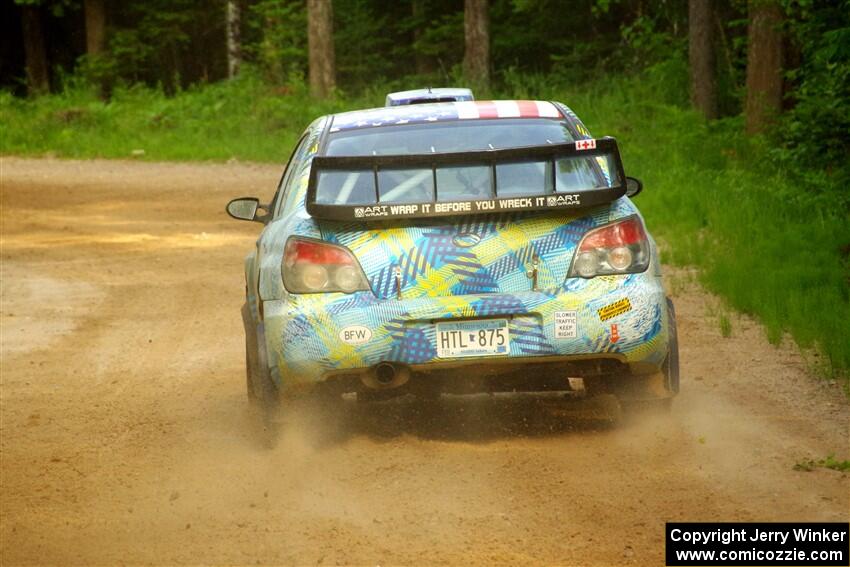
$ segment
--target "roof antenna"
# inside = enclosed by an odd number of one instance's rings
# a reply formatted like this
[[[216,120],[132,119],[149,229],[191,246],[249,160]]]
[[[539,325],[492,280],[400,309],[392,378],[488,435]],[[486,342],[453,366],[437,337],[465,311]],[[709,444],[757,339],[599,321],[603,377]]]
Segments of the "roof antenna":
[[[429,94],[432,94],[432,87],[428,86],[430,87],[427,87],[427,90]]]

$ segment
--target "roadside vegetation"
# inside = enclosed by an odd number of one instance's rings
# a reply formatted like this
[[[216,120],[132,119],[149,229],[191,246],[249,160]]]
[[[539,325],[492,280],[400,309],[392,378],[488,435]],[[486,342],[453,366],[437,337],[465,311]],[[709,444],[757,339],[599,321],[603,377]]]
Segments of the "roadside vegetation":
[[[475,88],[478,98],[536,98],[562,100],[578,114],[596,136],[613,135],[620,141],[627,172],[642,179],[646,190],[636,198],[651,229],[661,242],[664,262],[700,266],[701,282],[739,311],[753,315],[765,325],[769,339],[776,344],[789,332],[821,375],[847,381],[850,364],[850,142],[850,2],[778,2],[787,16],[785,36],[793,40],[800,63],[785,76],[795,88],[785,94],[783,116],[753,129],[745,111],[746,17],[740,2],[720,2],[714,5],[730,23],[723,30],[714,97],[709,109],[694,102],[686,38],[682,31],[682,14],[659,9],[656,16],[638,16],[618,22],[618,5],[626,15],[629,2],[588,2],[598,31],[592,47],[607,54],[603,59],[591,49],[572,49],[564,38],[542,48],[525,30],[550,26],[539,13],[527,22],[521,8],[530,2],[493,2],[492,17],[503,33],[493,40],[495,74]],[[337,36],[339,85],[329,87],[334,96],[316,96],[305,80],[306,50],[303,36],[289,37],[294,25],[304,25],[304,15],[294,3],[258,1],[252,7],[266,31],[254,31],[251,60],[231,80],[165,80],[141,64],[131,74],[119,51],[99,60],[85,57],[79,67],[53,79],[53,93],[26,98],[10,89],[0,92],[0,153],[36,156],[162,160],[258,161],[283,164],[301,131],[319,114],[382,105],[386,92],[430,85],[465,85],[464,70],[452,56],[457,33],[462,38],[463,14],[434,18],[406,53],[394,53],[365,14],[340,13],[340,33],[345,43],[372,44],[375,49],[340,50]],[[536,52],[544,49],[552,52],[544,69],[519,65],[506,54]],[[392,67],[393,57],[375,57],[376,52],[414,58],[423,72],[412,76]],[[732,333],[731,321],[724,313],[718,321],[724,337]],[[285,69],[273,61],[290,61]]]
[[[831,454],[824,458],[818,460],[810,459],[802,460],[794,465],[794,470],[810,472],[818,468],[824,468],[846,473],[850,472],[850,460],[842,460],[836,459],[834,455]]]

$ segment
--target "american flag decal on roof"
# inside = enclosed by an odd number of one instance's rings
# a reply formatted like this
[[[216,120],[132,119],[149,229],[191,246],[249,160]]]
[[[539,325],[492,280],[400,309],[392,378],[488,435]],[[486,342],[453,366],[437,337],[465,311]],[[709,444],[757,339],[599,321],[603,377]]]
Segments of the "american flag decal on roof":
[[[471,119],[528,118],[543,118],[560,119],[564,116],[552,103],[545,101],[511,101],[471,101],[386,107],[342,113],[334,116],[331,132],[361,128]]]
[[[454,103],[457,109],[459,119],[514,118],[562,118],[560,111],[551,103],[543,101],[488,101],[460,102]]]

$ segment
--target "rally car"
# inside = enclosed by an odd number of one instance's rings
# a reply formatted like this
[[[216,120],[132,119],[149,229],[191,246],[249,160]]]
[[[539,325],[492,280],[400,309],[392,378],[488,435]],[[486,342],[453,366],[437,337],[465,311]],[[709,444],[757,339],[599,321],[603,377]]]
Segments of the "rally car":
[[[586,392],[614,394],[625,402],[641,400],[667,406],[680,387],[674,310],[664,292],[657,248],[631,198],[641,190],[640,181],[625,176],[616,140],[609,137],[594,138],[567,105],[546,101],[475,101],[465,89],[431,90],[390,94],[385,107],[319,117],[307,128],[291,156],[273,199],[267,205],[252,197],[235,199],[226,206],[231,217],[265,224],[255,247],[245,259],[246,300],[242,312],[245,328],[248,396],[268,409],[289,398],[319,391],[332,395],[356,393],[358,399],[372,400],[407,394],[434,397],[443,393],[567,391],[581,384]]]

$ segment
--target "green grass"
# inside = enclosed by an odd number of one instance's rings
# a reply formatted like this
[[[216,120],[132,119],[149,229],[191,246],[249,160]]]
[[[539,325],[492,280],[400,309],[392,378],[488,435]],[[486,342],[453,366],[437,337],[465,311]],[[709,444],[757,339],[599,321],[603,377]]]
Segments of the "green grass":
[[[654,236],[666,243],[663,261],[701,267],[701,283],[724,298],[726,305],[760,319],[771,342],[778,343],[787,331],[803,349],[818,354],[810,359],[822,375],[847,380],[850,361],[850,264],[846,256],[850,240],[850,213],[833,194],[800,185],[800,173],[772,167],[765,142],[744,137],[740,117],[707,123],[687,107],[685,65],[673,60],[635,77],[615,77],[589,84],[573,85],[567,76],[534,76],[506,73],[503,87],[479,97],[550,98],[568,103],[596,136],[613,135],[619,139],[627,173],[643,179],[645,190],[636,199]],[[368,93],[324,103],[311,100],[301,87],[271,89],[249,73],[237,81],[196,87],[170,98],[144,87],[118,90],[109,104],[99,101],[88,88],[72,87],[61,93],[26,102],[0,93],[0,153],[73,157],[131,158],[134,150],[145,150],[140,160],[248,160],[283,163],[303,128],[319,114],[382,104],[387,87],[375,86]]]
[[[730,319],[726,313],[721,313],[719,316],[718,322],[722,338],[728,338],[732,336],[732,325]]]
[[[250,72],[236,81],[197,86],[168,98],[158,91],[142,87],[117,89],[108,104],[99,100],[92,89],[81,86],[69,88],[62,93],[31,100],[16,99],[7,93],[0,93],[1,153],[24,155],[53,155],[75,158],[131,158],[149,160],[206,160],[222,161],[233,159],[283,163],[306,125],[318,116],[345,109],[357,101],[318,102],[311,100],[301,87],[275,89],[263,84]]]

